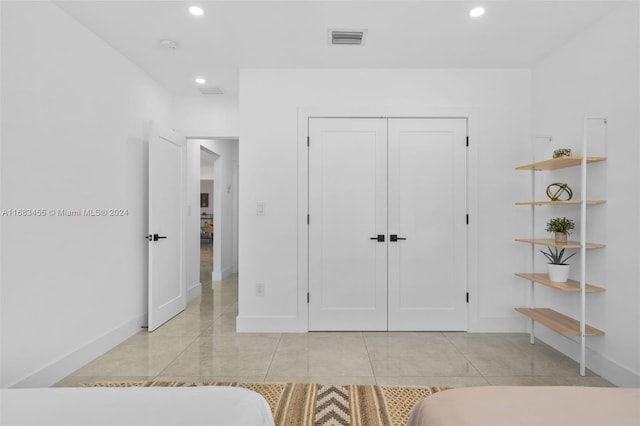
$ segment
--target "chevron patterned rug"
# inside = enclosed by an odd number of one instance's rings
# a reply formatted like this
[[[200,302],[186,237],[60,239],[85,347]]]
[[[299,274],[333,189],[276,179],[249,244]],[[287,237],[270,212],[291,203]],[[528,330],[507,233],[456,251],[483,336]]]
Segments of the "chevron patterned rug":
[[[199,383],[148,381],[146,382],[101,382],[85,386],[107,386],[111,387],[152,386],[178,387],[183,386],[231,386],[247,388],[261,394],[269,402],[276,426],[406,426],[410,411],[419,400],[447,388],[431,387],[408,387],[365,385],[329,385],[288,383],[284,384],[221,382],[203,382]]]

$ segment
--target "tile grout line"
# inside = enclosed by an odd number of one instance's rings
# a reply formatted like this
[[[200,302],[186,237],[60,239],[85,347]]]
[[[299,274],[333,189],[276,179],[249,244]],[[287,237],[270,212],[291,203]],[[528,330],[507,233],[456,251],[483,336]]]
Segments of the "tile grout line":
[[[378,377],[376,374],[371,357],[369,346],[367,343],[367,341],[366,337],[363,331],[362,336],[367,354],[368,359],[374,381],[376,385],[379,385],[378,381]]]
[[[185,353],[198,339],[202,337],[202,333],[195,336],[169,336],[172,337],[178,337],[182,338],[187,337],[193,337],[193,339],[190,343],[186,345],[184,349],[177,354],[175,358],[174,358],[168,363],[165,366],[157,375],[153,376],[152,381],[156,381],[159,377],[163,377],[163,373],[172,365],[177,361],[179,357]],[[212,301],[215,294],[213,288],[212,289]],[[200,298],[200,303],[202,306],[202,292]],[[211,327],[213,327],[213,323],[216,321],[213,319]],[[186,308],[181,314],[188,310]],[[197,320],[200,320],[199,316]]]
[[[263,379],[263,383],[265,383],[270,371],[274,360],[282,339],[283,334],[281,333],[280,332],[278,342],[275,348],[270,360],[269,365]]]
[[[187,336],[189,337],[193,337],[193,340],[173,359],[158,373],[160,374],[154,375],[152,381],[156,381],[158,377],[163,377],[162,373],[167,370],[170,366],[174,364],[180,356],[186,352],[200,337],[199,335],[197,336]],[[176,337],[188,337],[186,336],[173,336]]]
[[[474,364],[458,346],[451,338],[444,333],[442,333],[445,338],[447,339],[460,355],[462,355],[467,362],[478,372],[487,385],[490,385],[489,381],[481,370],[477,367]]]

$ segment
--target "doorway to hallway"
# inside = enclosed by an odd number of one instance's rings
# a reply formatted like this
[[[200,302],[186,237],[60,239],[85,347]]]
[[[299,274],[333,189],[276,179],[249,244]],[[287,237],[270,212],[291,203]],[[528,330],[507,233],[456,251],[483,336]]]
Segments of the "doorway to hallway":
[[[238,168],[238,148],[239,142],[237,138],[188,138],[188,157],[190,173],[188,179],[189,192],[188,219],[188,250],[190,254],[189,268],[190,282],[197,282],[198,288],[189,293],[193,297],[199,296],[201,286],[214,281],[220,281],[237,272],[238,230],[238,179],[236,175]],[[209,276],[201,279],[200,275],[205,269],[211,272]]]
[[[200,146],[200,199],[199,222],[200,258],[200,283],[206,283],[212,280],[214,268],[216,267],[214,259],[214,241],[215,237],[214,214],[216,201],[219,202],[214,191],[215,185],[214,181],[216,162],[220,156]]]

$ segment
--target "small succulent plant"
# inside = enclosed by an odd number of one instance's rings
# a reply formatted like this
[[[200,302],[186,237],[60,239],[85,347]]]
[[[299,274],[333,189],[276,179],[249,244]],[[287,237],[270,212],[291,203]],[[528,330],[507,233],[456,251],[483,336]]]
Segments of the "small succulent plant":
[[[547,224],[546,231],[551,232],[558,232],[570,235],[570,230],[574,229],[575,225],[574,221],[565,217],[561,218],[554,218],[550,220]]]
[[[566,261],[575,255],[577,253],[573,253],[565,258],[564,259],[564,255],[565,249],[564,248],[559,251],[558,248],[553,249],[547,246],[548,252],[541,250],[540,251],[549,261],[550,264],[561,265],[567,265]]]

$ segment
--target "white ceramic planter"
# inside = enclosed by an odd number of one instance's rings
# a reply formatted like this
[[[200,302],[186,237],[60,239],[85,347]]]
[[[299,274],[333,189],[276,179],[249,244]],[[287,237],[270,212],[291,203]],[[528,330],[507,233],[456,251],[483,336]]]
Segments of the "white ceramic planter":
[[[567,282],[570,270],[570,265],[565,265],[547,264],[549,278],[551,281],[563,283]]]

